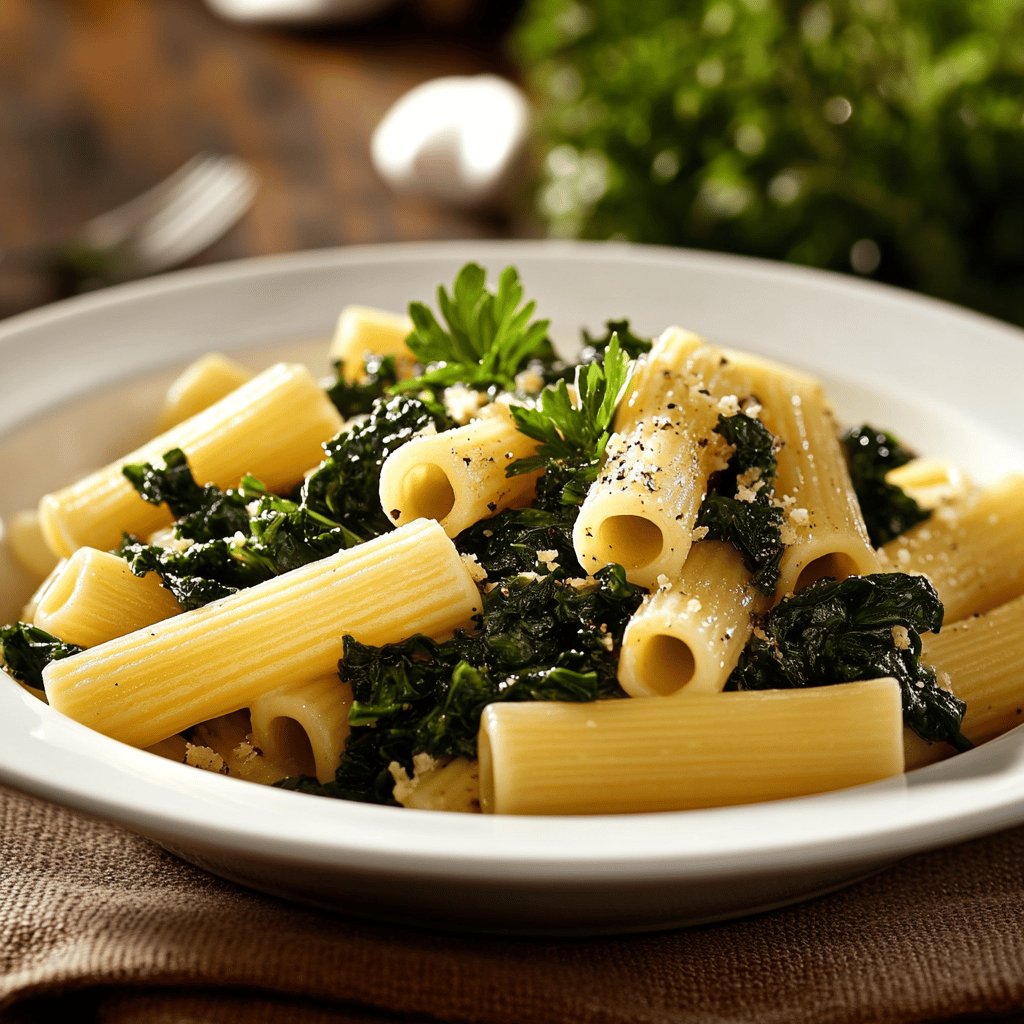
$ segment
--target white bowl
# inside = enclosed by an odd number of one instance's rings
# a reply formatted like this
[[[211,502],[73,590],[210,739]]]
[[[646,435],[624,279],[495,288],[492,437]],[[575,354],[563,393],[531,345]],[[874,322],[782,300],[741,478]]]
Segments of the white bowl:
[[[434,290],[470,258],[495,271],[513,263],[559,339],[570,344],[581,325],[598,330],[606,319],[628,316],[642,333],[680,322],[725,345],[745,348],[804,367],[825,378],[843,418],[889,427],[922,452],[952,458],[981,480],[1024,468],[1024,427],[1017,390],[1024,375],[1024,333],[941,303],[838,276],[734,257],[621,245],[520,242],[370,246],[263,259],[188,271],[72,300],[0,323],[0,517],[30,506],[40,494],[119,454],[145,434],[160,389],[186,361],[210,349],[232,352],[260,365],[287,353],[326,371],[326,343],[340,307],[351,302],[401,310],[411,298],[433,302]],[[367,806],[278,790],[206,773],[121,745],[57,714],[12,682],[0,678],[0,782],[135,829],[211,872],[262,890],[348,913],[448,927],[571,934],[665,928],[759,911],[831,890],[914,852],[968,839],[1024,822],[1024,733],[1019,729],[981,748],[896,780],[819,796],[732,808],[622,817],[497,818]],[[13,620],[31,585],[0,543],[0,622]]]

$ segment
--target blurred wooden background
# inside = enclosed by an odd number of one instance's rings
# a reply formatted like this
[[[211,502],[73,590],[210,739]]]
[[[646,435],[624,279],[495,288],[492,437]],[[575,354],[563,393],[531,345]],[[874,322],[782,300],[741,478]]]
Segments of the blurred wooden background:
[[[313,30],[245,26],[218,18],[202,0],[2,0],[0,18],[0,250],[62,236],[83,221],[142,192],[201,149],[232,153],[250,162],[262,181],[255,203],[238,227],[192,263],[344,244],[450,238],[498,237],[512,232],[508,221],[393,195],[374,173],[369,156],[370,134],[388,107],[409,88],[434,76],[492,71],[512,75],[501,45],[515,5],[485,3],[459,18],[445,17],[443,1],[400,3],[369,23]],[[5,269],[0,258],[0,316],[47,300],[46,284]]]

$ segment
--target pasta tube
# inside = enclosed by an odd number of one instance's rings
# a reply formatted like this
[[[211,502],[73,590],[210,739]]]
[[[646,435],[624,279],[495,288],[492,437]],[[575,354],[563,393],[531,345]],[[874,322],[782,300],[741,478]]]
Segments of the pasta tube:
[[[928,457],[916,457],[888,472],[885,478],[888,483],[901,489],[917,502],[924,509],[933,510],[949,502],[965,498],[969,494],[970,481],[960,469],[946,460]]]
[[[869,574],[879,571],[879,559],[870,542],[839,439],[839,430],[822,386],[812,377],[763,359],[727,350],[728,369],[723,373],[736,392],[756,398],[761,406],[761,422],[783,442],[777,456],[775,491],[787,515],[783,538],[787,545],[781,560],[777,596],[795,592],[819,578]]]
[[[180,613],[181,609],[172,594],[162,586],[158,575],[150,573],[141,578],[134,575],[125,560],[111,553],[84,546],[72,554],[39,595],[33,618],[34,624],[67,642],[85,647],[91,647]]]
[[[921,572],[930,577],[944,605],[946,624],[951,623],[970,615],[983,613],[1024,593],[1024,475],[1012,475],[995,485],[941,508],[928,519],[886,544],[882,552],[894,571]]]
[[[691,694],[677,700],[616,700],[582,704],[548,702],[491,704],[484,711],[479,738],[481,806],[487,812],[519,814],[594,814],[675,810],[755,802],[822,792],[891,777],[903,771],[903,729],[899,686],[892,678],[805,689]]]
[[[708,474],[723,465],[723,449],[712,432],[720,412],[707,384],[719,364],[718,350],[706,345],[696,335],[673,327],[660,336],[645,359],[641,360],[615,420],[615,430],[607,446],[605,463],[580,508],[572,539],[579,563],[591,574],[609,563],[622,564],[630,582],[653,589],[660,574],[676,579],[690,549],[694,524],[707,489]]]
[[[337,667],[345,633],[375,646],[398,641],[419,632],[439,638],[468,623],[481,606],[477,589],[454,545],[435,522],[422,520],[206,605],[49,665],[43,673],[48,702],[58,711],[109,736],[143,748],[196,724],[251,705],[258,697],[282,685],[316,679]],[[391,597],[382,608],[381,595]]]
[[[398,367],[407,369],[416,361],[405,340],[413,330],[413,323],[408,316],[369,307],[350,305],[341,311],[329,350],[329,358],[339,365],[342,377],[349,381],[359,381],[365,372],[365,355],[395,356]]]
[[[37,510],[33,509],[16,512],[6,522],[0,523],[0,536],[4,536],[17,562],[38,580],[44,580],[60,561],[47,544],[41,528]]]
[[[624,630],[617,677],[624,690],[633,697],[666,696],[680,692],[716,692],[722,689],[749,636],[755,601],[748,573],[737,550],[729,544],[705,540],[693,545],[677,583],[667,579],[645,599]]]
[[[322,444],[340,429],[341,417],[307,368],[294,364],[276,364],[203,411],[77,483],[42,498],[39,507],[40,524],[48,545],[58,554],[67,555],[81,545],[109,549],[119,544],[123,531],[145,536],[170,521],[166,509],[146,503],[122,474],[123,465],[159,459],[168,449],[181,448],[189,458],[192,471],[200,482],[233,487],[248,472],[260,478],[270,490],[285,490],[299,483],[305,470],[322,459]]]
[[[157,429],[162,432],[204,410],[252,378],[254,374],[249,369],[219,353],[209,353],[190,364],[169,387],[157,424]]]
[[[293,774],[315,775],[320,782],[327,782],[334,778],[349,731],[348,712],[352,702],[351,686],[341,682],[336,671],[325,676],[297,684],[288,684],[257,697],[250,706],[252,742],[271,762],[288,766]]]
[[[537,442],[518,431],[509,413],[502,406],[491,406],[488,413],[461,427],[414,438],[391,453],[382,466],[379,489],[381,506],[395,523],[401,525],[419,518],[436,519],[450,537],[455,537],[469,526],[502,510],[528,502],[533,494],[537,473],[506,477],[506,470],[510,463],[535,453]]]

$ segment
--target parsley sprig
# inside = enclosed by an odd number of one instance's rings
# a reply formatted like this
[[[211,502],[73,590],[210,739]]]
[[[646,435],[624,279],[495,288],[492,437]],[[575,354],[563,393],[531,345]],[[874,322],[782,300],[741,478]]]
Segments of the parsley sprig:
[[[538,488],[538,507],[552,501],[565,505],[579,505],[596,476],[607,445],[616,408],[624,393],[632,373],[632,360],[620,347],[618,338],[613,335],[602,361],[578,367],[572,394],[564,379],[544,389],[534,406],[512,406],[511,411],[519,431],[541,442],[535,455],[512,463],[507,470],[507,475],[516,475],[544,469],[544,476]]]
[[[410,303],[409,314],[415,326],[406,343],[424,369],[421,375],[394,385],[392,391],[418,390],[461,384],[480,390],[495,386],[504,390],[515,390],[515,375],[533,359],[551,359],[552,351],[547,335],[549,320],[533,320],[536,304],[532,301],[522,304],[523,291],[516,268],[508,267],[501,273],[495,293],[486,288],[486,271],[478,264],[468,263],[457,273],[450,296],[443,285],[438,288],[438,305],[445,326],[424,303]]]

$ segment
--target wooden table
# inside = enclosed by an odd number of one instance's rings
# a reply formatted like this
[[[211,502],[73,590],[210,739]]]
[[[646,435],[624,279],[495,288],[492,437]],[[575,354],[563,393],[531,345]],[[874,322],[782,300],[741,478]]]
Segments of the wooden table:
[[[202,149],[232,153],[251,163],[262,181],[256,201],[241,223],[193,263],[343,244],[447,238],[499,237],[513,231],[508,221],[392,195],[373,170],[369,155],[370,134],[387,108],[411,86],[436,76],[491,71],[512,74],[501,49],[513,5],[480,5],[476,13],[451,26],[407,0],[371,23],[314,30],[253,27],[221,20],[200,0],[3,0],[0,15],[0,250],[61,236],[86,219],[137,194]],[[0,262],[0,316],[47,300],[49,287],[37,277],[6,271]]]

